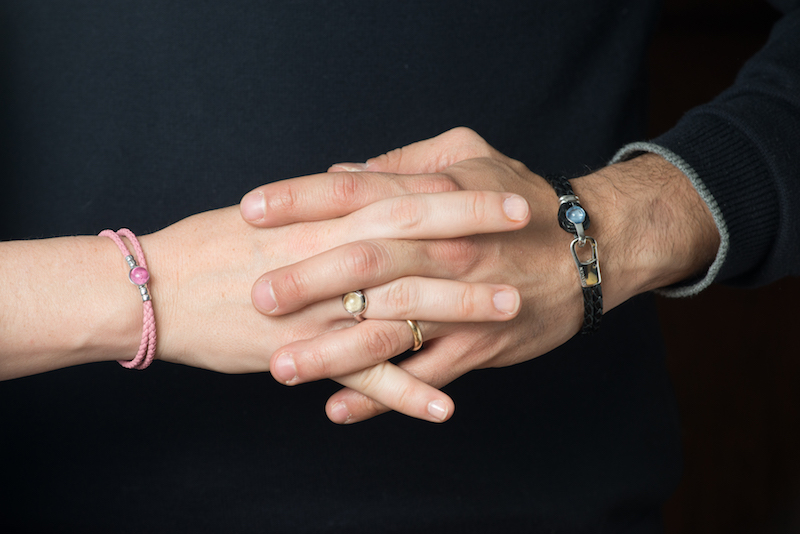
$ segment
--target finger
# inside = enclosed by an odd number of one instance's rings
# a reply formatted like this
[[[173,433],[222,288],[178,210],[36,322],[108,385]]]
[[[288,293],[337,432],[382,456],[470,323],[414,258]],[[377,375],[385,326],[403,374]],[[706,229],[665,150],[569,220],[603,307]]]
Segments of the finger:
[[[461,127],[453,129],[436,137],[403,147],[369,160],[364,164],[347,163],[334,165],[329,169],[332,173],[347,170],[362,170],[400,174],[413,174],[436,173],[442,172],[453,164],[467,159],[492,157],[496,157],[500,154],[476,133],[470,129]]]
[[[381,405],[412,417],[438,423],[444,422],[452,416],[455,408],[453,401],[449,396],[418,379],[399,367],[388,362],[384,362],[359,372],[343,377],[336,378],[336,381],[371,398]],[[353,416],[349,413],[347,404],[333,404],[325,409],[333,422],[350,423]]]
[[[280,268],[265,274],[253,286],[251,297],[254,307],[262,314],[273,316],[285,315],[303,308],[313,303],[341,297],[359,287],[373,293],[379,307],[373,310],[381,313],[382,318],[403,319],[435,313],[444,314],[431,320],[477,321],[492,320],[505,320],[518,309],[518,293],[514,287],[502,284],[464,283],[450,280],[462,278],[481,257],[482,253],[474,251],[478,245],[462,240],[418,241],[389,240],[385,241],[363,241],[327,251],[292,265]]]
[[[427,194],[410,194],[384,199],[369,205],[347,216],[337,230],[342,233],[341,242],[383,238],[410,239],[445,239],[480,234],[510,231],[522,228],[530,221],[530,208],[526,199],[512,192],[471,191],[455,191]]]
[[[338,377],[361,371],[399,355],[412,348],[415,340],[411,329],[405,321],[391,321],[369,320],[360,323],[352,327],[328,332],[309,340],[296,341],[279,349],[272,355],[270,363],[270,372],[276,380],[286,385],[294,385],[326,378]],[[427,323],[423,322],[418,324],[424,338],[432,339],[451,329],[441,323]]]
[[[504,321],[512,319],[518,314],[520,307],[520,297],[516,288],[506,285],[479,283],[469,283],[450,280],[419,277],[404,277],[380,286],[361,290],[366,299],[366,305],[360,314],[364,319],[401,320],[412,318],[417,320],[443,322],[471,322]],[[341,313],[344,317],[348,312],[342,304]]]
[[[452,279],[458,266],[475,259],[480,253],[465,240],[411,242],[404,240],[369,240],[344,245],[297,263],[265,274],[256,281],[252,291],[253,304],[263,314],[281,314],[296,310],[309,303],[359,288],[372,287],[404,276],[419,275]],[[460,235],[514,230],[525,226],[530,219],[530,209],[524,198],[509,193],[463,191],[426,195],[411,195],[379,202],[355,214],[353,219],[343,224],[337,232],[352,233],[347,239],[357,239],[366,235],[374,236],[437,239],[455,238]],[[330,238],[335,242],[338,238],[332,234]]]
[[[338,424],[350,424],[364,421],[392,410],[390,408],[359,392],[346,386],[327,400],[325,408],[326,414],[331,421]]]
[[[297,222],[324,220],[340,217],[382,199],[413,193],[428,193],[458,190],[458,186],[444,175],[402,176],[397,177],[376,173],[355,173],[340,172],[314,175],[285,180],[262,186],[251,191],[242,198],[240,208],[242,219],[258,227],[275,227]]]
[[[445,422],[454,412],[454,404],[447,395],[386,360],[407,350],[416,341],[412,331],[406,323],[393,321],[365,321],[352,328],[328,333],[318,337],[315,343],[296,342],[281,349],[273,356],[270,367],[273,376],[284,384],[293,385],[306,381],[332,376],[340,383],[373,399],[378,404],[413,417],[435,422]],[[447,331],[447,326],[439,323],[421,323],[419,327],[423,335],[432,337]],[[347,405],[332,405],[328,408],[333,421],[346,422],[350,419]],[[356,344],[351,343],[354,335],[359,339]]]
[[[448,338],[442,337],[432,341],[425,350],[401,362],[398,367],[437,390],[461,376],[470,370],[470,362],[461,357],[470,349],[471,342],[458,336]],[[341,424],[349,424],[367,420],[395,408],[374,397],[354,388],[347,387],[331,395],[326,404],[326,413],[331,421]],[[423,401],[418,399],[417,404],[421,405]]]

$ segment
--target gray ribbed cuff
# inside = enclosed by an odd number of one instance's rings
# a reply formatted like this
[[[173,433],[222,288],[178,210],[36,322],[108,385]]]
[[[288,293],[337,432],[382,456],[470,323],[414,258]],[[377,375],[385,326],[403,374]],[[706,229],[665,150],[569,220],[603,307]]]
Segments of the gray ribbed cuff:
[[[681,157],[669,150],[657,144],[646,142],[635,142],[622,147],[611,160],[611,164],[628,160],[643,152],[657,154],[680,170],[689,180],[709,209],[720,235],[720,245],[715,260],[701,279],[689,282],[685,285],[676,285],[656,290],[656,293],[664,296],[676,298],[692,296],[698,294],[712,283],[718,275],[728,253],[730,239],[726,224],[721,211],[716,201],[692,167],[687,164]]]

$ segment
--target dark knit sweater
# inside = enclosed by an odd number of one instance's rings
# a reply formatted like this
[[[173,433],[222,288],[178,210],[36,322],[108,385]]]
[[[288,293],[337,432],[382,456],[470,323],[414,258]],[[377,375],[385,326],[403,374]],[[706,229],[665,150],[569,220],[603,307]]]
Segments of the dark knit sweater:
[[[800,212],[797,201],[800,196],[800,29],[800,10],[795,3],[794,9],[776,24],[766,46],[743,67],[734,85],[711,102],[688,112],[675,128],[658,138],[655,142],[679,154],[696,172],[720,208],[730,237],[730,248],[718,279],[742,285],[764,284],[784,276],[798,274],[798,266],[790,259],[800,257],[800,244],[796,239],[800,226]],[[781,7],[788,9],[790,2],[783,2]]]

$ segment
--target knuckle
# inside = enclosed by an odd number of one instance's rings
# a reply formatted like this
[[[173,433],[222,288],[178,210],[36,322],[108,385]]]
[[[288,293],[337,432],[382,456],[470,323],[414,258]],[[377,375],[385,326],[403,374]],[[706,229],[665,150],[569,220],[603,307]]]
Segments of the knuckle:
[[[371,355],[378,359],[385,359],[394,356],[401,343],[401,339],[396,329],[389,328],[389,323],[380,323],[377,328],[366,329],[362,339],[362,344],[365,350]]]
[[[481,139],[475,131],[468,127],[460,126],[450,130],[449,134],[453,139],[455,141],[465,142],[474,141],[476,138]]]
[[[296,364],[298,368],[298,376],[305,380],[317,380],[323,378],[329,378],[333,376],[333,371],[330,360],[324,351],[316,350],[307,350],[300,357],[296,358]]]
[[[358,204],[363,196],[363,188],[360,180],[352,173],[343,172],[333,174],[333,183],[331,189],[331,202],[341,207],[347,207]]]
[[[413,195],[405,195],[393,199],[391,203],[390,214],[390,222],[396,229],[404,231],[412,230],[417,228],[421,225],[422,219],[422,210],[420,204]]]
[[[468,274],[475,266],[479,259],[479,250],[478,246],[472,238],[458,238],[454,239],[436,241],[430,245],[429,252],[432,261],[437,264],[445,265],[451,273],[462,276]]]
[[[401,166],[403,158],[403,148],[398,148],[372,158],[368,162],[371,168],[379,169],[384,172],[393,172]]]
[[[432,192],[446,192],[457,191],[461,189],[460,187],[451,176],[440,172],[439,174],[431,175],[429,179],[431,183]]]
[[[404,387],[395,389],[393,393],[393,402],[396,410],[405,413],[409,412],[410,408],[414,406],[416,398],[414,394],[416,388]]]
[[[267,212],[274,211],[291,213],[298,205],[298,193],[294,187],[288,182],[277,184],[278,186],[274,192],[266,196]]]
[[[517,160],[512,159],[507,157],[506,163],[513,172],[519,175],[526,175],[531,173],[530,169],[523,163]]]
[[[410,192],[421,193],[433,193],[459,191],[460,187],[451,176],[444,173],[418,175],[404,180],[408,182],[408,187],[401,187],[400,182],[395,182],[398,184],[396,192],[397,195],[406,194]]]
[[[361,377],[361,389],[364,391],[369,391],[379,389],[384,379],[386,372],[385,364],[378,364],[364,371]]]
[[[476,308],[476,299],[477,297],[475,289],[472,285],[465,284],[457,294],[455,306],[457,314],[461,318],[469,318],[475,315]]]
[[[465,208],[468,212],[468,214],[476,224],[481,225],[485,224],[489,218],[489,200],[487,194],[482,191],[473,191],[469,197],[469,201],[465,203]]]
[[[453,137],[452,142],[459,145],[469,148],[474,157],[489,157],[493,154],[491,148],[485,140],[472,129],[465,127],[458,127],[450,131]]]
[[[404,151],[402,147],[391,150],[382,156],[389,165],[393,167],[401,167],[404,155]]]
[[[290,268],[279,278],[279,282],[275,286],[275,290],[279,295],[278,300],[286,300],[290,302],[305,302],[309,294],[309,282],[303,272],[295,268]]]
[[[380,277],[381,274],[389,263],[389,254],[384,245],[374,241],[362,241],[351,246],[346,253],[344,263],[346,272],[366,282]]]
[[[391,285],[387,291],[386,300],[386,306],[400,317],[410,317],[417,308],[419,297],[418,289],[416,285],[402,280]]]

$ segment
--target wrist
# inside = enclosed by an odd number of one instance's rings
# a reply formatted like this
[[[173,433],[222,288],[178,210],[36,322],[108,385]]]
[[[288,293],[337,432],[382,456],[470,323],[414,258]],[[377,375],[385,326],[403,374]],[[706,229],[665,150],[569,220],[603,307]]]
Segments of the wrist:
[[[78,324],[74,319],[68,322],[74,326],[83,326],[71,329],[74,335],[72,342],[72,353],[83,357],[89,361],[108,361],[130,359],[136,352],[141,336],[141,324],[142,318],[141,297],[127,277],[128,267],[112,241],[104,237],[82,237],[75,238],[73,254],[77,256],[83,249],[85,258],[93,258],[82,263],[85,270],[83,274],[85,284],[90,284],[95,287],[95,291],[86,293],[79,305],[85,312],[80,314],[85,319]]]
[[[615,164],[573,181],[573,187],[593,216],[593,232],[601,248],[606,305],[608,309],[640,293],[678,283],[696,276],[705,271],[714,260],[719,244],[719,235],[710,212],[690,182],[683,173],[658,155],[645,154],[631,160]]]
[[[164,354],[171,354],[170,343],[171,337],[169,325],[175,323],[170,319],[174,311],[172,291],[177,285],[176,275],[180,270],[175,268],[178,259],[176,244],[171,243],[165,231],[161,231],[139,237],[140,242],[146,256],[151,277],[148,285],[152,301],[158,339],[156,350],[156,359],[165,359]],[[139,325],[141,336],[141,323]]]

